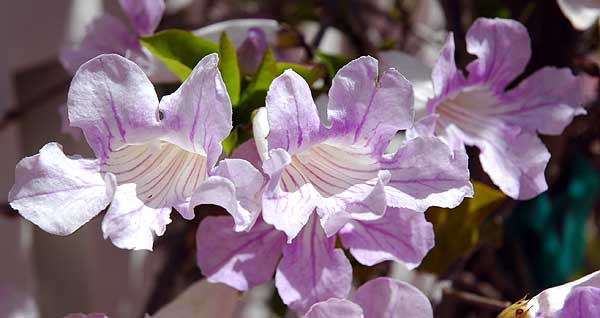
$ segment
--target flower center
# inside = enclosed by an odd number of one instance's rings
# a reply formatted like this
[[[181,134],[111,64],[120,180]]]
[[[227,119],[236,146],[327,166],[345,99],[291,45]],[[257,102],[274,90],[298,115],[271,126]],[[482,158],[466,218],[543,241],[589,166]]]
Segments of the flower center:
[[[103,171],[112,173],[116,176],[118,184],[135,183],[138,198],[150,207],[156,208],[169,207],[186,201],[201,182],[206,179],[207,174],[206,167],[206,156],[186,151],[176,145],[161,141],[137,145],[129,145],[117,151],[111,153],[102,167]]]

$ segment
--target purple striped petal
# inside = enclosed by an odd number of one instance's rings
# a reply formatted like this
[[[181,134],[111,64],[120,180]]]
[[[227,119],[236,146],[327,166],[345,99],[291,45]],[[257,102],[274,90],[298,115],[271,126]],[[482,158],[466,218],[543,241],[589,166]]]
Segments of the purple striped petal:
[[[443,98],[463,86],[465,81],[463,74],[457,67],[455,61],[455,44],[453,34],[450,34],[446,40],[439,57],[433,68],[431,77],[434,91],[436,97],[429,101],[427,108],[427,113],[432,113],[435,111],[435,107],[439,101],[440,97]]]
[[[358,288],[353,301],[363,308],[365,318],[403,318],[407,317],[414,318],[433,318],[433,311],[430,303],[426,296],[416,288],[406,283],[388,278],[377,278],[366,283]]]
[[[150,208],[136,197],[136,184],[126,184],[118,187],[115,193],[115,197],[102,222],[102,229],[105,240],[110,238],[114,245],[122,249],[143,250],[152,250],[154,235],[161,236],[164,234],[167,224],[171,223],[170,214],[172,208],[162,208],[158,209]]]
[[[339,70],[332,82],[332,86],[329,92],[328,117],[332,124],[332,128],[336,133],[345,135],[351,143],[359,143],[382,148],[378,150],[383,151],[391,138],[397,131],[411,127],[414,116],[413,102],[414,104],[412,85],[396,69],[389,69],[383,72],[379,79],[378,60],[368,56],[355,59]]]
[[[304,79],[293,71],[289,69],[273,81],[270,86],[266,99],[266,105],[269,128],[268,141],[268,145],[269,149],[273,149],[282,148],[291,154],[299,152],[324,139],[324,134],[325,130],[319,119],[315,103],[312,98],[311,91],[308,85]]]
[[[588,286],[586,287],[579,287],[572,290],[567,299],[564,306],[557,317],[580,318],[600,317],[600,288]]]
[[[216,53],[204,57],[196,66],[190,75],[174,94],[163,97],[160,104],[160,109],[164,116],[163,122],[169,132],[165,140],[177,145],[188,152],[201,154],[207,157],[209,170],[214,166],[222,152],[221,141],[228,136],[232,128],[232,108],[230,100],[220,73],[217,67],[218,63],[218,57]]]
[[[315,217],[312,217],[309,223],[292,243],[284,248],[283,257],[277,269],[275,280],[277,289],[284,303],[290,307],[302,313],[307,311],[312,304],[332,298],[345,298],[350,291],[352,278],[352,267],[341,249],[335,249],[335,238],[327,238],[323,230],[319,225]]]
[[[464,197],[469,197],[474,193],[469,179],[468,158],[464,152],[453,151],[443,142],[439,139],[434,137],[419,137],[405,142],[396,153],[382,164],[382,169],[388,170],[392,175],[386,191],[389,205],[394,207],[405,208],[417,211],[423,211],[432,206],[436,206],[452,208],[461,203]]]
[[[497,18],[493,19],[483,18],[478,18],[469,29],[466,36],[467,48],[468,52],[479,57],[466,67],[469,73],[468,80],[470,84],[481,83],[489,85],[492,90],[498,93],[504,91],[507,85],[517,77],[523,71],[529,60],[531,55],[531,48],[530,39],[526,28],[519,22],[514,20]]]
[[[518,87],[508,92],[505,98],[506,105],[494,109],[495,113],[501,115],[509,123],[522,128],[533,133],[538,132],[543,134],[556,135],[561,134],[567,125],[571,123],[574,116],[586,114],[585,110],[581,107],[582,99],[580,92],[581,82],[580,78],[573,75],[570,69],[564,68],[544,67],[520,83]],[[492,112],[491,116],[496,115]]]
[[[381,262],[389,260],[403,263],[410,268],[417,267],[430,249],[434,246],[434,238],[433,227],[425,218],[423,213],[404,209],[388,208],[384,216],[378,219],[369,221],[361,221],[355,220],[349,223],[340,230],[339,234],[344,246],[348,248],[357,261],[366,266],[372,266]]]
[[[231,229],[235,226],[230,217],[207,217],[200,223],[197,233],[197,261],[202,272],[210,282],[218,282],[226,284],[240,290],[247,290],[271,279],[285,243],[285,236],[271,226],[259,220],[249,232],[235,232]]]
[[[115,17],[108,14],[104,14],[91,22],[86,28],[86,33],[84,38],[80,44],[76,47],[70,47],[61,49],[59,59],[64,68],[71,74],[75,74],[80,66],[91,59],[100,55],[114,53],[124,57],[129,49],[139,50],[139,45],[135,36],[131,34],[125,24]]]
[[[360,306],[348,300],[342,299],[331,298],[329,300],[317,303],[312,306],[303,318],[342,318],[340,317],[349,318],[363,318],[363,312]]]
[[[75,75],[72,81],[68,96],[68,112],[71,125],[82,129],[88,143],[98,158],[104,160],[108,158],[110,152],[115,151],[126,144],[146,142],[160,135],[158,112],[158,99],[152,85],[142,70],[134,63],[118,55],[110,54],[97,57],[84,64]]]
[[[132,24],[133,28],[137,34],[142,36],[153,34],[162,18],[165,8],[164,0],[118,0],[121,6]]]
[[[47,232],[57,235],[68,235],[72,233],[95,216],[109,204],[113,197],[115,185],[115,177],[109,174],[103,176],[99,171],[99,163],[95,160],[83,159],[79,157],[68,157],[64,154],[60,145],[56,143],[49,143],[42,148],[38,154],[22,159],[17,165],[15,173],[15,183],[7,196],[11,206],[23,216]]]

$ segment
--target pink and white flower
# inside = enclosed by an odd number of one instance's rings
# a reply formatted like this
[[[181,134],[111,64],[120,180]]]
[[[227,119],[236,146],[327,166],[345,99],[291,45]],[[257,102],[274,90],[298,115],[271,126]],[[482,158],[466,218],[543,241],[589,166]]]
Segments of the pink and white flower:
[[[232,129],[232,111],[229,97],[217,66],[218,58],[214,53],[202,59],[179,89],[159,102],[153,86],[138,65],[118,55],[110,54],[97,57],[84,64],[74,76],[68,95],[68,115],[72,126],[81,128],[96,158],[84,159],[78,156],[66,156],[58,143],[50,143],[44,146],[37,155],[20,160],[16,169],[16,182],[9,194],[10,205],[23,216],[49,233],[68,236],[110,204],[103,221],[102,228],[105,238],[110,238],[116,246],[129,249],[152,249],[153,234],[162,235],[169,221],[171,209],[175,207],[185,219],[194,218],[193,208],[196,204],[209,203],[222,205],[234,215],[237,230],[244,230],[252,225],[260,207],[250,199],[263,185],[263,176],[246,161],[235,159],[224,160],[215,168],[222,151],[221,142]],[[205,195],[216,188],[228,189],[208,199]],[[255,183],[257,187],[248,187],[247,183]]]

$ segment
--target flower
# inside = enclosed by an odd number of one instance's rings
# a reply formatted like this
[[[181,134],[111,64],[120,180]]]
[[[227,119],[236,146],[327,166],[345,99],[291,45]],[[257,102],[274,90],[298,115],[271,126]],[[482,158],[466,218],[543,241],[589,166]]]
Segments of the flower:
[[[403,317],[418,318],[433,318],[433,311],[430,303],[424,294],[414,287],[406,283],[388,278],[378,278],[373,280],[369,281],[358,288],[354,296],[354,303],[348,300],[332,298],[328,300],[314,304],[303,318],[336,318],[340,317],[353,318],[399,318]]]
[[[508,91],[507,87],[522,72],[531,55],[530,41],[525,27],[514,20],[478,18],[468,31],[466,39],[468,52],[478,57],[467,66],[469,73],[466,79],[454,63],[454,37],[449,37],[431,74],[433,91],[425,109],[425,116],[421,117],[409,135],[419,135],[424,136],[433,134],[442,138],[455,149],[464,149],[465,145],[479,147],[481,165],[497,186],[507,195],[516,199],[529,199],[548,189],[543,172],[551,156],[537,134],[559,135],[574,117],[586,113],[581,104],[580,79],[572,75],[571,70],[564,68],[544,67]],[[399,55],[389,54],[384,60],[386,65],[395,64],[394,59],[402,59]],[[420,91],[428,90],[426,85],[420,85]],[[421,92],[421,97],[428,94]]]
[[[395,153],[386,154],[385,150],[398,131],[412,127],[413,121],[413,96],[411,84],[394,68],[379,74],[377,60],[371,57],[361,57],[344,66],[333,79],[327,108],[329,125],[322,124],[308,85],[300,76],[291,70],[286,71],[272,82],[266,98],[266,106],[254,118],[255,137],[264,172],[269,176],[262,199],[262,214],[265,221],[287,234],[289,242],[299,233],[315,210],[328,237],[332,235],[351,219],[372,220],[381,217],[388,206],[422,212],[431,206],[456,207],[464,197],[472,194],[466,155],[454,152],[436,137],[419,137],[405,141]]]
[[[584,30],[590,28],[597,20],[600,15],[600,4],[598,1],[590,0],[557,0],[558,5],[564,14],[569,20],[575,29]]]
[[[557,317],[574,318],[583,318],[596,317],[600,316],[600,271],[597,271],[584,277],[566,284],[550,288],[542,292],[529,300],[522,300],[506,309],[497,317],[501,318],[515,317],[522,318],[553,318]]]
[[[162,18],[165,8],[164,0],[119,0],[120,5],[130,22],[133,33],[129,30],[128,26],[115,17],[109,14],[105,14],[97,18],[87,26],[84,38],[78,47],[64,48],[60,54],[60,61],[68,72],[74,74],[82,64],[99,55],[112,53],[127,57],[140,65],[146,72],[150,76],[156,75],[158,80],[169,77],[163,65],[154,60],[149,52],[143,49],[138,40],[140,36],[150,35],[154,32]]]
[[[49,233],[68,236],[111,203],[101,225],[105,238],[109,237],[117,247],[131,249],[152,249],[153,233],[160,235],[164,233],[172,207],[176,208],[185,219],[194,218],[193,207],[198,204],[209,203],[222,205],[234,215],[237,230],[242,230],[252,225],[258,210],[248,198],[258,191],[263,182],[263,176],[247,162],[239,159],[226,159],[215,167],[222,150],[221,142],[232,129],[232,113],[231,104],[217,65],[217,54],[208,55],[199,62],[187,80],[173,94],[163,97],[160,104],[151,82],[136,64],[118,55],[110,54],[97,57],[84,64],[74,76],[68,95],[68,112],[71,125],[82,129],[86,140],[95,154],[96,159],[84,159],[78,156],[66,156],[58,143],[50,143],[44,146],[37,155],[25,158],[17,164],[15,184],[9,194],[10,205],[23,216]],[[205,197],[216,189],[226,189],[217,196]],[[257,183],[259,188],[246,187],[245,183]]]

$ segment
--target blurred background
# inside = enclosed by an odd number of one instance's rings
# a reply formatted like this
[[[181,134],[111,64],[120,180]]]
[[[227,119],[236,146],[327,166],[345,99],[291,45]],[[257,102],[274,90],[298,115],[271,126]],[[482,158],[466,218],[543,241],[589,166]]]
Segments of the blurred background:
[[[389,264],[382,264],[369,269],[354,263],[357,282],[384,274],[410,281],[426,292],[432,299],[437,317],[494,317],[505,304],[600,268],[600,203],[598,199],[600,162],[600,125],[597,99],[598,87],[598,24],[584,31],[575,30],[554,0],[346,0],[297,1],[279,0],[166,0],[167,12],[158,29],[177,28],[192,30],[217,22],[237,18],[270,18],[285,24],[288,34],[295,34],[292,43],[280,44],[341,56],[376,55],[380,49],[399,49],[415,56],[426,65],[433,64],[448,33],[453,31],[457,46],[457,63],[463,67],[473,58],[465,53],[464,33],[478,16],[519,19],[528,29],[532,40],[533,56],[523,77],[544,66],[570,67],[584,78],[587,116],[577,117],[561,136],[543,137],[553,157],[546,172],[550,190],[529,202],[511,201],[496,190],[476,160],[471,160],[471,174],[483,199],[466,203],[458,209],[455,224],[442,223],[436,216],[447,211],[430,211],[428,218],[435,224],[437,245],[416,274]],[[0,317],[17,318],[60,317],[69,312],[103,311],[115,318],[141,317],[143,313],[153,313],[201,275],[194,261],[194,232],[199,220],[185,223],[175,215],[166,235],[156,242],[154,252],[120,250],[101,237],[100,218],[96,218],[71,236],[59,237],[47,234],[21,218],[6,203],[8,192],[14,181],[14,166],[22,157],[35,154],[48,141],[59,141],[68,153],[92,154],[81,136],[63,127],[59,108],[65,104],[70,77],[58,60],[59,49],[80,42],[85,34],[85,26],[104,12],[125,19],[117,0],[59,0],[47,1],[21,0],[0,3],[0,122],[0,252]],[[259,303],[254,311],[246,311],[248,317],[285,316],[283,306],[270,286],[265,286],[247,301]],[[475,150],[470,150],[471,159],[477,157]]]

